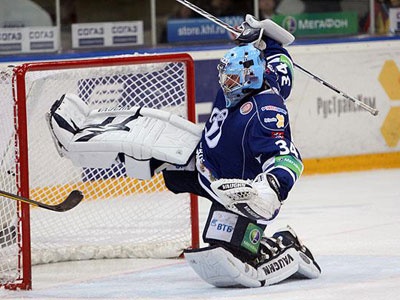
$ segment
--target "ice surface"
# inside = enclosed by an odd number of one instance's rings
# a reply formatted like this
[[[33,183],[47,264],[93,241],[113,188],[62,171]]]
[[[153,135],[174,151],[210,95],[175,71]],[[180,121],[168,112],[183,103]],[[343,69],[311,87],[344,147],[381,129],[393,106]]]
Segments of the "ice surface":
[[[322,269],[322,276],[315,280],[288,280],[273,286],[254,289],[221,289],[215,288],[202,281],[182,259],[140,259],[96,260],[33,266],[33,291],[16,291],[0,290],[0,299],[230,299],[307,300],[320,299],[391,300],[400,299],[400,169],[394,169],[312,176],[303,176],[297,184],[284,205],[276,221],[266,231],[270,234],[289,223],[307,246],[311,249]],[[204,222],[209,203],[204,199],[200,199],[200,219]]]

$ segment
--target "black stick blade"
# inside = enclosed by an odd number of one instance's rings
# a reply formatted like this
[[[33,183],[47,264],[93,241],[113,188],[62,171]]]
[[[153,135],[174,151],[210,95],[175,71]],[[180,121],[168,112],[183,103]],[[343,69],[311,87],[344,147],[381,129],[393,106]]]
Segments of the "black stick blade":
[[[64,212],[70,210],[79,204],[83,198],[84,197],[81,191],[77,190],[73,190],[67,197],[64,201],[56,205],[49,205],[40,203],[38,206],[59,212]]]
[[[0,190],[0,197],[5,197],[14,200],[19,201],[42,208],[54,211],[61,212],[67,211],[73,208],[79,204],[84,197],[81,191],[77,190],[73,190],[67,197],[67,198],[60,203],[55,205],[49,205],[37,200],[30,199],[14,194],[10,193]]]

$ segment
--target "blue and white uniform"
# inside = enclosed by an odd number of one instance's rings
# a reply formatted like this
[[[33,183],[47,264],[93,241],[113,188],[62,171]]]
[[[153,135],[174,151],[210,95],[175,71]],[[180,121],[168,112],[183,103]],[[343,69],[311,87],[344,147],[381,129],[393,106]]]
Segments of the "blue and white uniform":
[[[285,49],[273,40],[269,40],[268,44],[273,48],[272,55],[267,58],[271,74],[266,78],[269,85],[273,87],[257,94],[246,97],[236,106],[227,108],[223,91],[219,90],[216,97],[211,114],[206,124],[197,152],[197,169],[199,173],[199,180],[202,187],[217,201],[217,197],[210,188],[210,182],[216,179],[227,178],[249,179],[253,180],[258,174],[265,172],[274,176],[279,184],[280,199],[284,200],[304,169],[299,152],[293,144],[289,122],[289,116],[284,100],[289,96],[292,85],[292,62]]]
[[[284,101],[289,97],[293,81],[293,64],[287,51],[276,41],[264,36],[263,39],[268,47],[261,54],[262,43],[253,44],[243,43],[247,36],[259,36],[259,31],[252,32],[252,27],[245,22],[242,29],[244,37],[239,45],[226,53],[218,65],[220,89],[217,94],[210,116],[204,127],[199,145],[196,150],[196,171],[186,175],[196,174],[198,181],[181,176],[178,182],[212,201],[207,220],[203,232],[203,242],[210,244],[207,247],[185,251],[185,257],[197,274],[207,282],[218,287],[234,286],[257,287],[277,283],[297,273],[306,278],[318,278],[322,272],[311,253],[298,239],[291,229],[279,232],[268,238],[264,235],[265,228],[278,214],[282,203],[303,171],[303,164],[299,153],[292,140],[288,111]],[[268,20],[258,21],[251,16],[246,16],[257,28],[270,29],[277,35],[284,30]],[[171,185],[176,191],[183,190],[176,185]]]

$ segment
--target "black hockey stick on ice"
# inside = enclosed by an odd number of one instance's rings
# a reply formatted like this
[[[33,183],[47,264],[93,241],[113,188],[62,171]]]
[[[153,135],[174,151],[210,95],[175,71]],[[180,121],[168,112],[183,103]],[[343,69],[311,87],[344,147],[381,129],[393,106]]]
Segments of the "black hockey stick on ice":
[[[313,79],[320,83],[339,94],[343,97],[353,102],[357,105],[361,107],[375,116],[378,114],[378,110],[366,104],[358,99],[354,97],[350,96],[327,82],[299,65],[295,63],[293,63],[295,67]],[[225,29],[233,34],[237,37],[242,33],[240,30],[226,23],[200,8],[190,2],[186,0],[175,0],[178,2],[186,6],[194,11]]]
[[[39,202],[35,200],[30,199],[14,194],[10,193],[0,190],[0,196],[19,201],[42,208],[58,212],[64,212],[69,210],[73,208],[79,204],[83,198],[83,196],[82,192],[77,190],[73,190],[61,203],[54,205],[50,205]]]

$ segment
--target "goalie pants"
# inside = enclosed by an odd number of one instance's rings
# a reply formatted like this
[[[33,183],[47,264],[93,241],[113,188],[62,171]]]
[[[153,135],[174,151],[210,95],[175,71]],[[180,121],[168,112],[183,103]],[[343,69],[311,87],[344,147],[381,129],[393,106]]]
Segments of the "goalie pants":
[[[222,245],[237,257],[244,261],[253,260],[257,255],[262,235],[266,225],[257,224],[253,221],[243,216],[238,215],[228,210],[214,199],[203,189],[198,180],[198,172],[195,170],[191,171],[185,170],[163,170],[163,175],[166,186],[169,190],[175,193],[191,193],[209,199],[212,203],[203,233],[203,241],[212,245]]]

